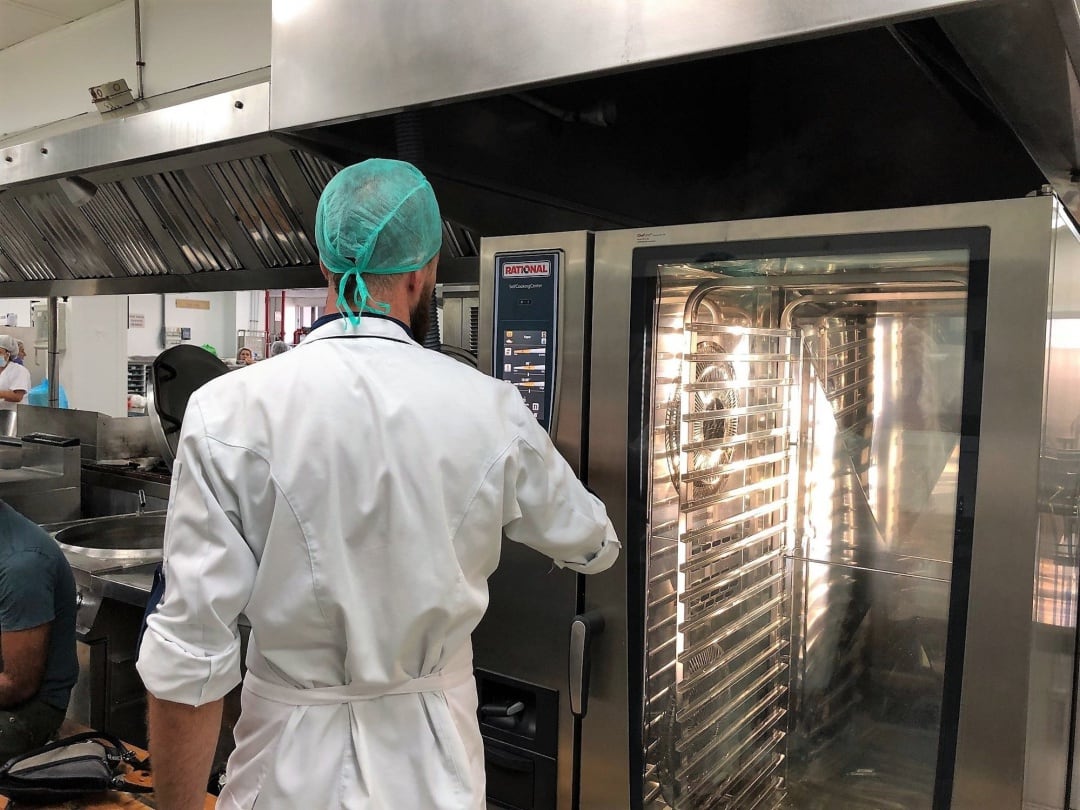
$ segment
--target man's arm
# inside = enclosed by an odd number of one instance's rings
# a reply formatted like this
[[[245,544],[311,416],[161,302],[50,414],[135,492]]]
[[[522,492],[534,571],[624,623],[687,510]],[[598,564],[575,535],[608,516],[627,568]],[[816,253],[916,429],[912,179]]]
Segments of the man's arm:
[[[237,619],[249,600],[257,572],[257,562],[241,531],[235,484],[253,477],[245,467],[248,452],[215,442],[212,452],[199,396],[207,390],[203,388],[189,400],[175,464],[164,543],[164,572],[166,583],[164,598],[148,618],[136,665],[150,696],[150,752],[164,810],[183,810],[202,806],[212,756],[220,730],[221,699],[240,682],[241,644]]]
[[[510,389],[513,394],[512,414],[516,417],[519,433],[517,441],[510,447],[506,465],[498,470],[507,477],[503,508],[504,531],[507,538],[527,545],[554,560],[557,565],[585,574],[597,573],[612,567],[621,547],[602,502],[585,488],[534,417],[525,407],[516,392]]]
[[[10,390],[0,390],[0,399],[7,402],[20,403],[25,398],[26,391],[18,390],[14,391]]]
[[[0,674],[0,708],[12,708],[31,699],[39,691],[44,677],[51,627],[51,621],[39,626],[22,630],[0,632],[0,647],[3,659],[3,670]]]
[[[150,748],[154,762],[168,763],[168,768],[153,768],[156,805],[160,810],[202,810],[205,802],[206,790],[221,724],[223,699],[195,707],[159,699],[148,694]]]

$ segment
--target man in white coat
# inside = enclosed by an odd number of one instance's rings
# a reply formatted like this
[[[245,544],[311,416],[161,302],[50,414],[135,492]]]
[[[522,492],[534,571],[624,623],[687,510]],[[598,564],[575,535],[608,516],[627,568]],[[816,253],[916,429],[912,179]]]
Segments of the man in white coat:
[[[441,242],[441,219],[431,186],[415,167],[395,161],[373,160],[344,169],[328,185],[319,202],[316,229],[331,311],[296,350],[207,384],[193,395],[184,418],[165,537],[165,596],[148,621],[138,665],[150,697],[150,739],[159,809],[200,809],[219,730],[222,699],[240,680],[239,615],[252,625],[241,711],[219,810],[301,808],[375,810],[483,810],[486,787],[469,637],[488,607],[487,579],[499,562],[502,533],[551,557],[559,565],[590,574],[611,566],[620,547],[602,504],[579,483],[513,387],[421,347]]]

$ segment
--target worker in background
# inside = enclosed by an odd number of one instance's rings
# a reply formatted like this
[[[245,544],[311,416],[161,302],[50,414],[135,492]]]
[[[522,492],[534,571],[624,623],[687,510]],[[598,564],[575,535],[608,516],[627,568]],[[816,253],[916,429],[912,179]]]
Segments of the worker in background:
[[[165,537],[163,598],[148,621],[137,665],[149,693],[150,743],[160,810],[200,809],[221,721],[222,699],[240,680],[240,614],[252,626],[240,721],[218,810],[259,807],[384,810],[483,810],[485,775],[470,638],[488,606],[488,578],[498,564],[503,533],[579,573],[601,572],[614,563],[620,546],[603,505],[583,487],[514,388],[417,344],[427,326],[441,240],[441,217],[431,186],[414,166],[396,161],[371,160],[341,170],[328,184],[317,207],[317,245],[328,288],[327,310],[304,343],[273,362],[215,380],[192,394],[183,422]]]
[[[288,344],[282,340],[276,340],[271,345],[270,351],[268,357],[274,357],[286,353],[290,348]]]
[[[21,366],[25,366],[26,353],[24,343],[22,340],[16,339],[18,346],[18,352],[16,357],[14,358],[14,362]]]
[[[31,374],[24,366],[14,362],[19,353],[19,345],[15,338],[9,335],[0,335],[0,410],[15,410],[17,404],[23,401],[27,393],[32,387]]]
[[[0,500],[0,649],[2,653],[2,670],[0,674],[0,763],[43,745],[53,736],[64,719],[71,692],[78,675],[76,648],[76,594],[73,576],[64,554],[51,535]]]
[[[255,360],[251,349],[244,347],[238,351],[236,362],[238,366],[246,366],[254,364]]]

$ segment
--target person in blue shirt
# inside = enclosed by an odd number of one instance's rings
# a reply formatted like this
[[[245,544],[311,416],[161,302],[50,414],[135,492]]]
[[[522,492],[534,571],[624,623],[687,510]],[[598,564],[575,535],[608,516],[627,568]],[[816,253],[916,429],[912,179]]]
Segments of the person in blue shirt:
[[[74,579],[64,554],[50,534],[0,500],[0,680],[0,763],[43,745],[55,734],[65,716],[71,692],[78,675],[76,648],[76,596]]]

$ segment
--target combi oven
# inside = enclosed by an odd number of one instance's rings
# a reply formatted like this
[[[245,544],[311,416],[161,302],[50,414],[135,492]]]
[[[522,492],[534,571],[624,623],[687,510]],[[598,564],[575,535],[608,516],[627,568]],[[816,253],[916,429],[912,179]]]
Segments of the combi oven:
[[[614,570],[587,579],[559,570],[527,549],[507,544],[475,646],[492,803],[513,808],[829,808],[1061,808],[1070,799],[1076,712],[1076,498],[1079,478],[1080,369],[1080,242],[1069,218],[1051,196],[1016,201],[623,231],[485,239],[481,267],[481,368],[514,383],[590,487],[605,501],[626,550]]]

